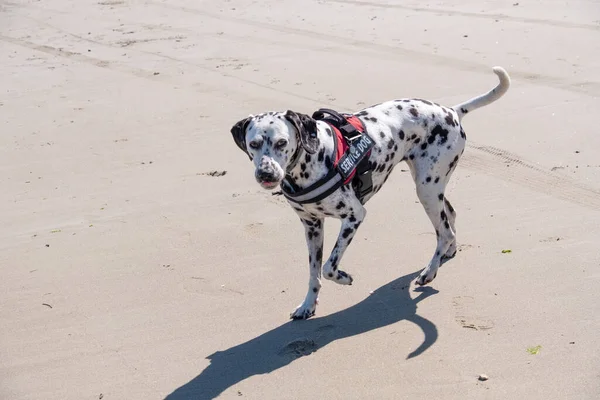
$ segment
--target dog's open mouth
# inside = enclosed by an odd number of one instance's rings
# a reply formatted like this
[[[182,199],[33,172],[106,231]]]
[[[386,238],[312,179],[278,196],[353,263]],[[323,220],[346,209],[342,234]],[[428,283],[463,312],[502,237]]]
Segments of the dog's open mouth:
[[[269,190],[275,189],[278,185],[279,187],[279,182],[263,181],[262,181],[258,183],[260,184],[262,188]]]

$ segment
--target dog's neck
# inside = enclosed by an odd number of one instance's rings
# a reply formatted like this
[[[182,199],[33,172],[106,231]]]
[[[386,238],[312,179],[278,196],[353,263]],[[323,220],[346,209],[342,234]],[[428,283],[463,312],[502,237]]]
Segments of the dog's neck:
[[[300,147],[298,149],[298,155],[294,164],[287,174],[287,181],[296,191],[304,189],[315,183],[327,175],[327,174],[333,166],[335,161],[334,146],[335,134],[330,126],[325,122],[321,121],[317,121],[317,135],[319,139],[319,147],[316,153],[310,154],[305,151]],[[299,142],[298,146],[301,146]]]

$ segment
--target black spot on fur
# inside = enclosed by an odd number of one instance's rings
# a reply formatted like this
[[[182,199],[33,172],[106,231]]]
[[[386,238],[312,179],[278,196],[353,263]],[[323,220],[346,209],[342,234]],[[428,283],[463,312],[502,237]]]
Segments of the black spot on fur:
[[[461,108],[461,112],[464,114],[467,114],[468,112],[468,110],[464,108]]]
[[[389,139],[391,140],[389,141],[387,146],[389,150],[390,149],[391,150],[394,146],[395,143],[393,139]]]
[[[438,198],[441,202],[444,198],[444,197],[443,193],[440,193],[438,196]]]
[[[342,237],[345,239],[349,236],[354,232],[354,229],[350,228],[346,228],[342,233]]]
[[[409,157],[410,160],[413,160],[415,158],[414,154],[410,154]]]
[[[341,214],[340,213],[340,217],[341,219],[345,219],[347,218],[347,214],[345,213]]]
[[[455,165],[459,158],[459,156],[455,156],[454,160],[449,164],[449,171],[445,174],[448,175]]]
[[[307,153],[306,152],[305,158],[305,162],[308,163],[311,161],[311,155]]]
[[[318,154],[318,160],[319,162],[323,162],[324,160],[324,149],[321,149]]]
[[[347,273],[343,271],[338,271],[337,281],[338,280],[342,278],[347,278],[349,277]]]
[[[448,114],[445,118],[446,123],[451,126],[454,127],[457,125],[454,119],[451,114]]]
[[[415,145],[416,144],[420,143],[421,139],[422,138],[418,137],[414,140]]]
[[[445,200],[445,204],[446,206],[450,212],[450,213],[454,214],[455,212],[454,208],[452,206],[448,200],[446,198]]]
[[[444,129],[438,124],[432,129],[430,137],[429,135],[427,142],[432,145],[439,136],[439,144],[442,145],[446,143],[448,138],[448,130]]]
[[[397,103],[396,108],[401,111],[402,109],[403,111],[403,107],[399,104],[398,105]]]
[[[440,177],[438,176],[437,176],[434,181],[434,183],[438,184],[437,183],[439,182]]]
[[[368,111],[364,110],[356,114],[356,116],[367,116],[369,114]]]
[[[386,166],[385,164],[382,164],[378,167],[377,172],[382,172],[384,171]]]
[[[420,147],[422,150],[426,150],[428,146],[428,143],[427,142],[423,142]]]
[[[398,150],[398,146],[397,143],[394,147],[394,151],[397,151]]]
[[[327,133],[329,137],[333,136],[333,133],[331,129],[330,128],[326,128],[326,133]]]
[[[447,216],[444,210],[442,210],[440,214],[441,219],[444,221],[447,219]]]
[[[349,222],[355,222],[356,220],[355,215],[353,214],[351,214],[349,218]]]
[[[313,287],[313,289],[312,289],[314,293],[317,293],[318,292],[318,288],[317,287]]]
[[[333,273],[329,272],[331,273],[328,273],[329,278],[330,277],[333,277]]]
[[[434,105],[431,102],[423,99],[414,99],[416,100],[424,103],[428,105]]]
[[[466,135],[461,125],[460,132],[460,136],[464,139],[466,139]]]
[[[420,157],[423,158],[425,158],[428,154],[426,151],[424,152],[422,152]]]
[[[339,210],[345,207],[346,206],[344,202],[342,201],[341,201],[336,205],[336,209]]]
[[[386,163],[390,161],[390,154],[387,154],[386,157],[385,161]]]
[[[318,261],[322,260],[323,254],[323,249],[321,248],[320,247],[317,251],[316,258],[317,256],[317,261]]]
[[[335,269],[337,268],[338,262],[338,257],[336,254],[336,256],[332,258],[331,263],[332,267]]]
[[[409,111],[410,111],[410,112],[414,117],[418,117],[419,115],[418,111],[415,109],[417,108],[411,107]]]
[[[326,168],[331,169],[333,167],[333,163],[331,158],[328,154],[325,159],[325,164]]]
[[[398,136],[399,134],[399,139],[402,140],[404,140],[405,136],[404,132],[402,131],[404,130],[400,130]]]
[[[301,166],[301,171],[305,171],[306,169],[306,165],[305,163],[301,163],[300,168]]]
[[[385,137],[385,133],[382,131],[380,131],[380,137],[383,139]]]
[[[449,223],[447,222],[449,221],[445,221],[444,225],[446,229],[449,229],[450,227]]]
[[[429,176],[426,178],[426,182],[428,183],[431,182],[432,179],[431,176]]]

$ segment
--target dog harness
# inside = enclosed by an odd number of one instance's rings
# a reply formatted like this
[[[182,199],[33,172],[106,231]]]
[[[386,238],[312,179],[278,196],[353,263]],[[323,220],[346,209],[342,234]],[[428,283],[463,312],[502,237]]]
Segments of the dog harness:
[[[314,203],[325,198],[344,185],[351,183],[358,199],[362,201],[373,189],[371,171],[368,160],[371,150],[375,143],[369,135],[362,121],[356,116],[348,114],[341,114],[329,109],[320,109],[314,112],[312,118],[326,122],[332,128],[334,139],[333,166],[324,177],[310,186],[301,190],[291,183],[288,175],[283,181],[281,187],[284,196],[295,203],[302,204]]]

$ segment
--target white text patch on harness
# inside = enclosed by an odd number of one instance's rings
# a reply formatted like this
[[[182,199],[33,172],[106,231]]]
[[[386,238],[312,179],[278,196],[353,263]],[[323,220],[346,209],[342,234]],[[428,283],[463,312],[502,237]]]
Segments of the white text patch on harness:
[[[338,169],[344,180],[348,178],[356,168],[359,163],[372,148],[375,144],[368,134],[363,133],[358,140],[351,144],[348,150],[341,158],[338,163]]]

